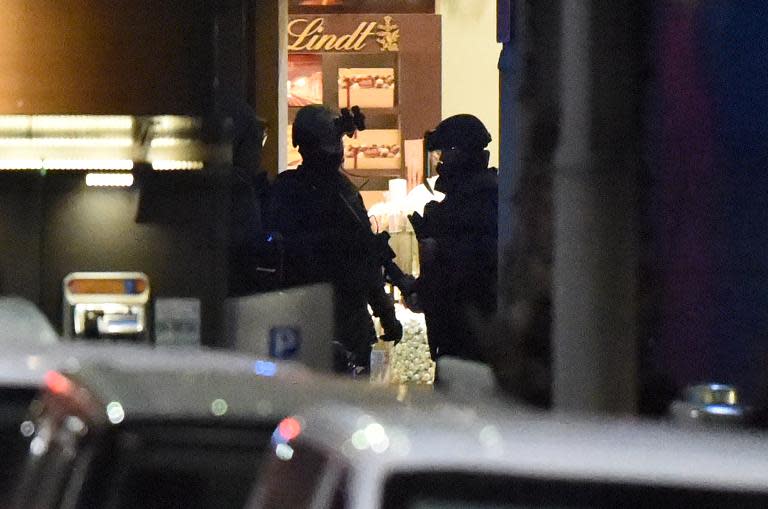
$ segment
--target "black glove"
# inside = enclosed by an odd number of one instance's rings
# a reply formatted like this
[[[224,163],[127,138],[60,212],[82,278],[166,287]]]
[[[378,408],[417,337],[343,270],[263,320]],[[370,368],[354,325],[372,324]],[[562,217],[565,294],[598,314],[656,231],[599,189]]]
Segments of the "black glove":
[[[417,238],[421,238],[424,234],[424,230],[425,220],[417,211],[412,214],[407,216],[413,228],[415,234]]]
[[[381,337],[382,340],[387,341],[392,341],[396,344],[399,342],[403,334],[403,329],[402,325],[393,312],[380,317],[380,321],[384,333]]]
[[[385,281],[394,285],[405,295],[412,293],[415,286],[416,278],[409,274],[405,274],[393,261],[388,261],[383,264],[384,270]]]
[[[383,263],[384,263],[395,258],[396,254],[391,248],[389,244],[390,234],[385,231],[373,235],[371,239],[370,249],[375,259]]]
[[[416,313],[424,313],[423,309],[419,300],[418,293],[413,292],[404,295],[405,301],[405,306],[412,311]]]

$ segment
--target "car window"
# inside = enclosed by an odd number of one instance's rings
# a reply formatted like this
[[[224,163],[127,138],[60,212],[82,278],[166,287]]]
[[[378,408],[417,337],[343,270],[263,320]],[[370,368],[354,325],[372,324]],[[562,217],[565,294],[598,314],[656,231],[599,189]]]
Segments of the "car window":
[[[257,502],[255,506],[261,509],[304,509],[310,507],[319,482],[321,481],[328,458],[320,452],[309,446],[299,443],[292,446],[291,454],[273,454],[267,463],[260,483],[262,490],[257,496]]]
[[[0,460],[0,500],[8,500],[12,495],[12,491],[16,484],[28,450],[28,442],[23,434],[31,432],[31,423],[21,424],[25,421],[28,406],[35,393],[34,389],[18,388],[0,388],[0,450],[2,454],[2,460]]]
[[[80,454],[82,442],[87,442],[88,428],[80,418],[72,415],[56,417],[52,414],[43,416],[34,423],[35,430],[30,438],[28,455],[17,493],[19,509],[28,508],[43,509],[49,507],[57,507],[64,493],[74,465]]]
[[[384,509],[604,509],[612,508],[673,509],[686,507],[705,508],[753,508],[768,507],[768,496],[763,493],[730,492],[705,489],[677,488],[662,486],[617,484],[586,481],[571,481],[521,478],[494,474],[451,472],[431,472],[427,473],[392,476],[385,485],[383,505]]]
[[[129,471],[121,481],[120,493],[115,507],[123,509],[135,508],[150,509],[173,509],[182,507],[186,509],[206,509],[241,508],[245,504],[249,489],[255,480],[253,468],[249,471],[235,467],[226,461],[221,461],[218,470],[180,471],[176,469],[137,465]],[[236,463],[238,459],[226,458]]]
[[[242,508],[258,473],[257,468],[271,429],[271,425],[265,429],[167,425],[128,426],[115,437],[115,446],[98,460],[107,468],[94,468],[78,507],[82,509],[91,509],[97,505],[117,509],[139,508],[146,509],[238,509]]]
[[[330,509],[345,509],[347,500],[347,485],[348,475],[346,470],[342,471],[334,490],[333,497],[331,504]]]

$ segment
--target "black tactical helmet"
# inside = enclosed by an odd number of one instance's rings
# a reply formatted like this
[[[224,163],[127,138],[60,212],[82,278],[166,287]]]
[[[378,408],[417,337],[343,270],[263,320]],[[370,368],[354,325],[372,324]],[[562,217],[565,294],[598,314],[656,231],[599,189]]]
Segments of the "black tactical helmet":
[[[338,151],[341,137],[336,124],[336,115],[322,105],[309,105],[301,108],[295,118],[292,129],[292,142],[294,147],[314,147],[330,153]]]
[[[445,119],[433,130],[428,133],[426,143],[428,151],[437,150],[444,150],[456,147],[469,151],[476,150],[483,150],[491,140],[491,136],[481,121],[475,116],[468,114],[458,114]]]

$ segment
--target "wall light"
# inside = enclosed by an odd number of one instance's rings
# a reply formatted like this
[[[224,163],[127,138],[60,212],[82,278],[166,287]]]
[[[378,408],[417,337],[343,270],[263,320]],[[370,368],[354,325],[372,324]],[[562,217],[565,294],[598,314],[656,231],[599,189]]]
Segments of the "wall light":
[[[133,175],[129,173],[88,173],[86,176],[86,185],[93,187],[129,187],[133,185],[134,181]]]
[[[0,115],[0,130],[12,130],[16,131],[21,130],[27,130],[31,128],[31,116],[23,115]]]
[[[105,160],[89,159],[78,160],[62,159],[58,160],[54,159],[45,159],[43,162],[43,168],[47,170],[129,170],[133,169],[133,161],[129,159],[109,159]]]
[[[105,147],[112,147],[116,146],[123,147],[129,147],[133,145],[133,139],[129,137],[78,137],[64,138],[60,137],[22,138],[5,137],[0,139],[0,146],[53,146],[57,147],[64,146],[90,147],[94,146]]]
[[[182,130],[195,129],[200,127],[201,123],[199,119],[193,117],[164,115],[152,117],[155,134],[156,133],[168,133],[177,132]]]
[[[113,130],[131,130],[133,126],[133,119],[131,116],[87,115],[36,115],[31,117],[32,130],[59,130],[63,131],[86,130],[110,131]]]
[[[158,137],[151,140],[150,146],[154,148],[161,147],[174,147],[182,145],[188,145],[194,142],[193,140],[186,138],[164,137]]]
[[[4,160],[0,159],[0,170],[37,170],[42,169],[43,165],[42,159],[12,159]]]
[[[175,160],[157,160],[152,162],[152,166],[154,170],[202,170],[205,164],[201,161]]]

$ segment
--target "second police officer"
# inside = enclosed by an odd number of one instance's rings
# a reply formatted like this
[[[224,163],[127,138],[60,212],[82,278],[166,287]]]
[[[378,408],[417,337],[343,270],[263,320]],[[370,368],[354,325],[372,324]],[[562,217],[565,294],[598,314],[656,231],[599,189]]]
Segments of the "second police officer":
[[[488,167],[489,153],[486,149],[492,138],[479,118],[468,114],[458,114],[445,119],[427,135],[427,150],[439,157],[435,189],[446,195],[442,202],[432,201],[425,206],[424,215],[414,214],[411,218],[420,248],[420,275],[413,285],[411,298],[424,311],[432,356],[449,355],[475,360],[482,360],[482,352],[470,315],[489,317],[496,308],[498,196],[497,169]]]

